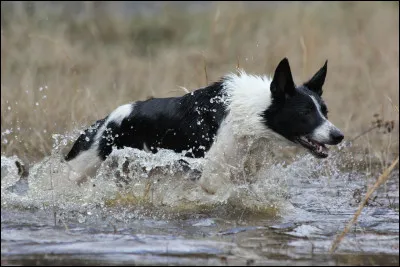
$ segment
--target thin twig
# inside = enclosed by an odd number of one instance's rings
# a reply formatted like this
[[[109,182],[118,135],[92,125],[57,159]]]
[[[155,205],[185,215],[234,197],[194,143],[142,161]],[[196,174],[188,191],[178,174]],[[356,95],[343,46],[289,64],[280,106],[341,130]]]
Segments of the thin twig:
[[[55,227],[57,222],[56,219],[56,212],[55,203],[54,194],[53,177],[53,164],[54,163],[50,162],[50,177],[51,187],[52,203],[53,212],[54,220],[54,225]]]
[[[333,253],[336,249],[353,224],[356,222],[358,217],[361,213],[368,200],[372,194],[382,183],[386,182],[391,172],[397,164],[399,160],[399,156],[383,173],[378,179],[374,185],[368,191],[363,201],[360,205],[357,211],[354,215],[352,219],[347,225],[343,231],[334,241],[331,247],[330,252],[331,253]]]
[[[182,90],[186,93],[190,93],[190,91],[186,88],[182,86],[179,86],[179,89],[181,89],[181,90],[176,89],[177,90],[172,90],[167,92],[167,94],[177,92],[182,92],[180,91]]]
[[[303,54],[302,52],[303,58],[303,77],[305,77],[307,70],[307,64],[308,66],[307,57],[307,48],[305,44],[304,38],[302,35],[300,38],[300,43],[302,50]]]
[[[66,231],[69,232],[69,228],[67,224],[66,224],[64,220],[61,220],[61,221],[64,225]]]
[[[208,78],[207,69],[207,65],[206,61],[205,56],[206,55],[202,54],[203,55],[204,69],[206,81],[206,85],[208,85]]]
[[[178,87],[181,89],[186,93],[190,93],[190,91],[186,88],[182,86]]]
[[[143,198],[145,201],[148,197],[152,184],[151,182],[148,182],[145,187],[145,191],[143,197]]]
[[[353,142],[354,141],[360,137],[368,133],[377,128],[379,127],[377,126],[373,126],[368,129],[364,131],[355,137],[350,140],[349,141],[349,142]]]
[[[389,96],[386,96],[389,101],[397,112],[399,112],[399,107],[395,104],[394,104]]]

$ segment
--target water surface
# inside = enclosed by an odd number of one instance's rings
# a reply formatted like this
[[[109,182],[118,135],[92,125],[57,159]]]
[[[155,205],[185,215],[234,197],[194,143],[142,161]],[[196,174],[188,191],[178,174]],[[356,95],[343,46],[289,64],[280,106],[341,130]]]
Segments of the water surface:
[[[308,264],[341,265],[351,264],[362,265],[394,265],[399,263],[399,189],[398,169],[393,174],[391,179],[375,193],[361,214],[356,225],[351,229],[334,254],[329,254],[329,249],[335,237],[352,217],[366,191],[366,186],[373,183],[373,176],[367,173],[364,164],[342,151],[332,151],[331,159],[321,161],[304,154],[288,162],[269,164],[253,173],[250,182],[236,180],[212,196],[202,190],[192,172],[183,171],[175,162],[180,158],[166,150],[154,155],[133,149],[116,150],[102,166],[94,178],[80,186],[66,179],[68,171],[57,152],[31,167],[27,181],[19,178],[15,164],[16,157],[2,157],[2,177],[1,250],[2,264],[13,264],[130,265],[134,264],[211,265],[304,265]],[[206,168],[205,161],[192,160],[191,165],[198,170]]]

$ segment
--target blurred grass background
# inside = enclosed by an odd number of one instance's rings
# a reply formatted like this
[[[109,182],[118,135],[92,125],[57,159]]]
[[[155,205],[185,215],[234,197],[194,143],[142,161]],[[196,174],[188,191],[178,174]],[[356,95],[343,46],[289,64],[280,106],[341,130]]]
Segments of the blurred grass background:
[[[399,6],[398,2],[254,2],[154,3],[110,2],[7,2],[1,1],[1,155],[16,155],[31,162],[50,154],[53,142],[52,134],[63,134],[88,126],[122,104],[151,97],[165,97],[185,94],[178,86],[193,90],[216,80],[222,75],[236,70],[237,65],[249,72],[260,74],[271,74],[282,57],[288,57],[296,84],[311,77],[328,58],[328,71],[323,96],[328,106],[330,120],[344,131],[347,141],[369,129],[378,114],[382,125],[355,140],[353,149],[359,153],[370,155],[386,164],[398,153],[399,145]],[[394,121],[394,129],[385,130],[384,121]]]

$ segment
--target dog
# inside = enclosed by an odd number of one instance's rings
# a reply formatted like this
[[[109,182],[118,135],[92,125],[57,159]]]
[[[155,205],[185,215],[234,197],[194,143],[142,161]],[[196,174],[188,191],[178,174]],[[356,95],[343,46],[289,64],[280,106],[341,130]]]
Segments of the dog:
[[[288,59],[284,57],[277,66],[273,77],[250,75],[242,70],[235,74],[231,73],[208,85],[179,97],[157,98],[134,102],[120,106],[104,118],[99,120],[83,132],[75,142],[65,159],[75,172],[81,174],[80,178],[91,175],[110,154],[114,148],[130,147],[155,153],[160,149],[167,149],[191,158],[202,158],[223,148],[235,148],[236,139],[244,136],[263,137],[274,136],[304,148],[317,158],[325,158],[329,155],[327,145],[337,145],[344,139],[343,133],[328,120],[327,107],[322,98],[324,84],[327,71],[327,62],[306,82],[298,86],[294,83]]]

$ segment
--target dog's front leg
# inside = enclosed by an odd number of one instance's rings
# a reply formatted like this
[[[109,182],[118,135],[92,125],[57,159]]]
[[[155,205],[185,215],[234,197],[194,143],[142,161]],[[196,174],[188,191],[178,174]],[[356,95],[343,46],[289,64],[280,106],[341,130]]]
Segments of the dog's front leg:
[[[228,118],[228,120],[223,123],[214,143],[210,149],[206,154],[205,161],[202,174],[199,182],[201,186],[207,193],[214,194],[220,189],[227,190],[232,186],[231,179],[232,174],[241,167],[238,166],[238,157],[242,146],[234,133]]]

